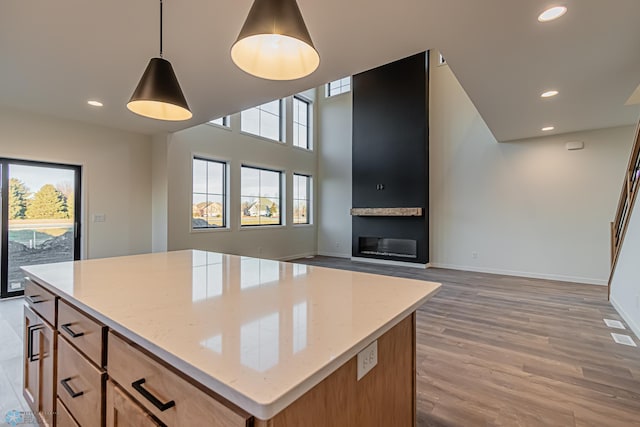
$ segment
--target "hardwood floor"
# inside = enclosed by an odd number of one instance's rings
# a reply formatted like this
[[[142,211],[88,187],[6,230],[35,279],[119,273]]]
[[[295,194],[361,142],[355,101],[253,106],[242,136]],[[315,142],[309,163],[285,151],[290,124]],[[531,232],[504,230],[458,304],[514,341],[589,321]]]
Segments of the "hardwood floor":
[[[441,282],[443,286],[440,292],[417,312],[418,425],[444,427],[507,426],[588,426],[597,427],[640,426],[640,347],[634,348],[613,343],[610,333],[619,331],[605,327],[602,318],[622,320],[606,300],[606,287],[436,269],[423,270],[358,263],[336,258],[316,257],[295,262]],[[22,298],[0,302],[0,424],[8,410],[29,410],[21,395],[22,367]],[[632,335],[628,329],[622,333]]]
[[[602,318],[622,320],[608,302],[606,287],[437,269],[424,270],[359,263],[337,258],[318,257],[311,259],[299,259],[294,262],[433,281],[444,283],[441,291],[418,311],[417,324],[418,426],[586,426],[600,427],[627,426],[640,426],[640,347],[630,347],[614,343],[610,333],[619,332],[636,338],[628,329],[624,331],[607,328]]]

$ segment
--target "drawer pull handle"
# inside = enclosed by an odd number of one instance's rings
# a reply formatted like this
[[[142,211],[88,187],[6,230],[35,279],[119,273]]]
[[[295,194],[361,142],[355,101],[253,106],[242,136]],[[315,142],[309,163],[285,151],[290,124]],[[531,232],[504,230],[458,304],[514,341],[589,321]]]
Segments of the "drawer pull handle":
[[[33,332],[43,329],[43,325],[34,325],[27,328],[28,333],[27,342],[27,357],[30,362],[34,362],[39,360],[39,353],[37,357],[33,352]]]
[[[84,332],[75,332],[70,328],[71,324],[72,323],[69,323],[61,325],[61,328],[66,332],[73,338],[75,338],[80,337],[84,335]]]
[[[24,297],[30,305],[33,305],[45,302],[47,300],[45,299],[39,299],[37,300],[35,299],[40,297],[40,295],[31,295],[33,296],[28,295]]]
[[[72,378],[71,377],[61,380],[61,384],[66,391],[68,392],[72,399],[83,395],[85,393],[82,391],[77,391],[79,392],[74,391],[68,383]]]
[[[174,400],[164,403],[162,403],[159,399],[154,396],[142,386],[146,381],[143,377],[142,379],[136,381],[132,383],[132,387],[153,404],[157,408],[161,411],[164,411],[171,408],[175,406],[175,402]]]

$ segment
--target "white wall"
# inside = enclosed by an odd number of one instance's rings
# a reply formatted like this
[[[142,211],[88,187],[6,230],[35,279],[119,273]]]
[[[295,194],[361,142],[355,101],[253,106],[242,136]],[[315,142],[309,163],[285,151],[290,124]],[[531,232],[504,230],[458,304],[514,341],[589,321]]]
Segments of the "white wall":
[[[327,98],[324,93],[324,87],[320,87],[317,92],[318,116],[318,137],[319,141],[318,156],[318,174],[319,178],[318,197],[318,254],[331,256],[346,257],[351,257],[351,244],[352,224],[349,210],[352,204],[352,101],[351,92]]]
[[[633,138],[634,127],[605,129],[506,143],[497,143],[448,66],[436,66],[433,54],[431,74],[430,135],[430,185],[432,264],[444,267],[600,284],[605,284],[609,274],[610,230],[609,222],[613,219]],[[567,151],[563,145],[568,141],[584,141],[585,149],[578,151]],[[501,98],[496,93],[496,103]]]
[[[449,68],[432,63],[430,86],[430,260],[433,266],[600,284],[605,284],[608,276],[610,247],[609,224],[613,218],[633,138],[634,127],[604,129],[508,143],[497,142]],[[349,257],[351,237],[351,219],[348,214],[351,202],[351,97],[344,97],[330,102],[319,101],[320,143],[319,171],[321,178],[319,193],[321,202],[318,229],[318,253]],[[584,141],[585,149],[578,151],[566,151],[566,141]],[[346,247],[336,251],[335,242]],[[437,54],[430,57],[435,63]]]
[[[317,214],[313,212],[311,225],[293,225],[291,205],[292,201],[292,173],[303,173],[313,176],[314,187],[317,180],[316,150],[310,151],[293,147],[291,141],[292,129],[291,120],[287,120],[286,133],[288,141],[284,144],[245,134],[240,132],[240,114],[231,115],[231,129],[205,124],[172,134],[168,140],[167,162],[168,180],[168,250],[175,250],[191,248],[276,259],[285,259],[316,254],[316,230],[315,221]],[[229,230],[191,230],[192,155],[230,162]],[[285,226],[240,227],[240,184],[241,168],[243,164],[285,171],[286,177],[284,207],[286,213]],[[287,98],[285,117],[292,117],[292,107],[291,98]],[[302,94],[313,101],[315,89]]]
[[[635,206],[631,216],[625,238],[623,242],[611,285],[611,301],[618,312],[632,329],[635,334],[640,338],[640,263],[638,262],[640,259],[640,207],[638,207],[638,202],[640,198],[636,198]]]
[[[151,245],[151,142],[149,137],[77,122],[53,118],[7,109],[0,109],[0,156],[9,158],[82,165],[82,211],[83,223],[82,244],[83,258],[96,258],[150,252]],[[94,214],[104,214],[107,221],[98,223],[91,222]]]
[[[152,252],[165,252],[168,248],[168,237],[167,233],[168,227],[168,165],[167,161],[168,145],[171,135],[162,134],[152,137],[152,196]]]

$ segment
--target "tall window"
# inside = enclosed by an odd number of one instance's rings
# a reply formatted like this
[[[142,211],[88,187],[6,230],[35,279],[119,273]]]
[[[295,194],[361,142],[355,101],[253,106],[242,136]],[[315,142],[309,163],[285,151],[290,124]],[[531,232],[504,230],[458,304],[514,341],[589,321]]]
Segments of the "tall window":
[[[192,229],[197,229],[218,228],[226,226],[226,163],[223,162],[194,157],[193,162],[192,225]]]
[[[326,97],[330,97],[344,93],[349,92],[351,88],[351,77],[346,77],[341,79],[331,82],[326,85]]]
[[[309,176],[298,174],[293,174],[293,224],[310,224],[310,210],[311,206],[310,202],[311,188],[311,177]]]
[[[241,131],[277,141],[282,141],[282,100],[276,100],[242,111],[241,114]]]
[[[293,101],[293,145],[301,148],[310,149],[310,139],[309,134],[310,129],[309,125],[310,121],[310,103],[303,99],[294,96]]]
[[[282,225],[281,216],[281,192],[282,172],[246,166],[242,166],[241,181],[241,226]]]
[[[209,123],[214,124],[225,127],[230,127],[230,116],[226,116],[213,120],[209,121]]]

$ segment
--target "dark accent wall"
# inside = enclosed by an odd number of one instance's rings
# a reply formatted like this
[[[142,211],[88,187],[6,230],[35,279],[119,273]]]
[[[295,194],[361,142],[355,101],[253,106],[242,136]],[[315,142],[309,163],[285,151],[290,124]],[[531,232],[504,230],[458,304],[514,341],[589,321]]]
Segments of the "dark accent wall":
[[[428,263],[428,112],[429,92],[428,53],[424,52],[363,73],[353,76],[353,158],[352,199],[353,207],[422,207],[425,214],[421,217],[352,217],[352,256],[376,258],[408,262]],[[417,258],[411,259],[386,256],[360,254],[358,250],[358,237],[371,237],[413,239],[417,241]]]

